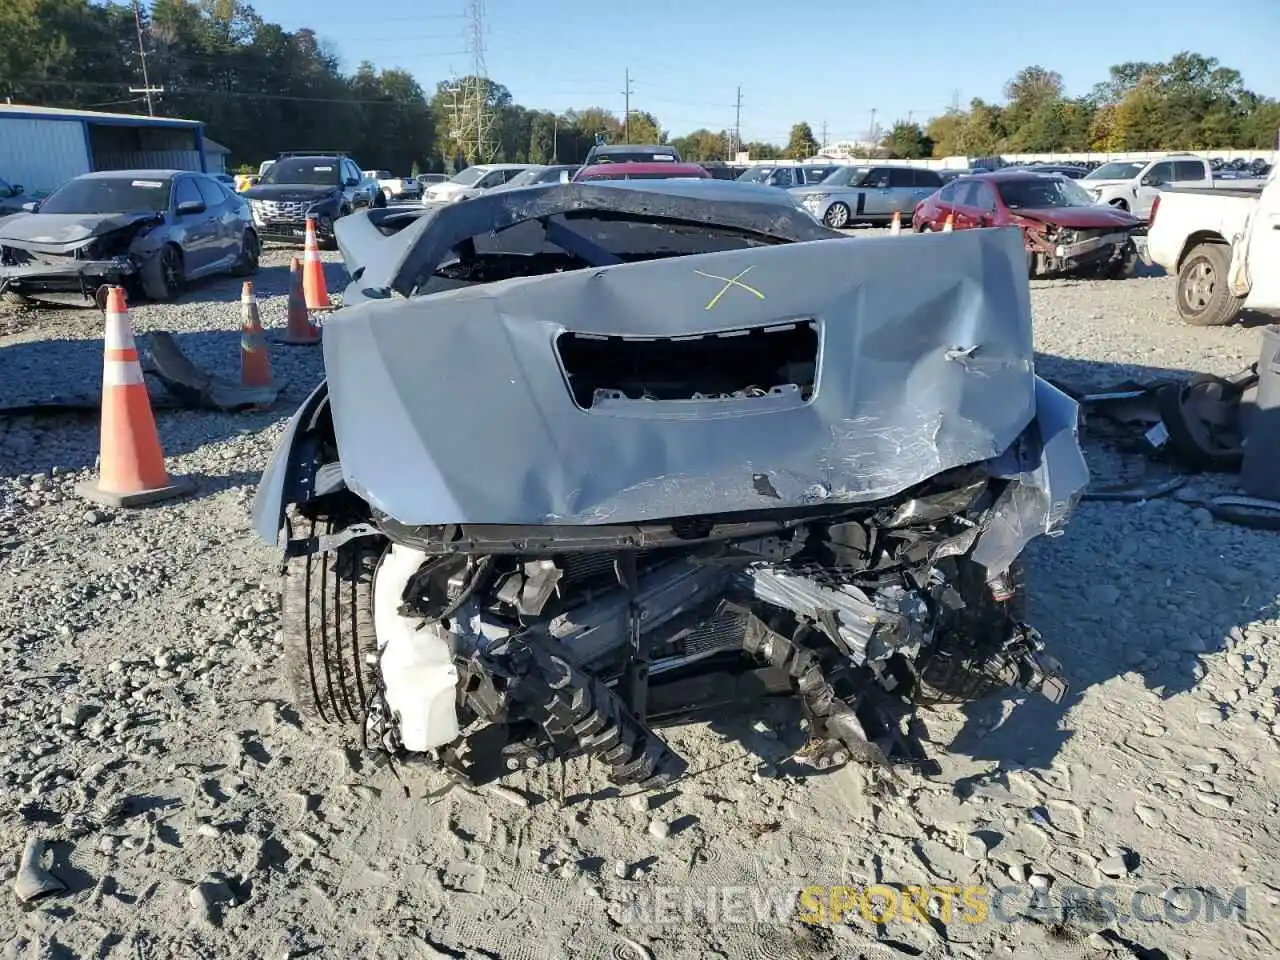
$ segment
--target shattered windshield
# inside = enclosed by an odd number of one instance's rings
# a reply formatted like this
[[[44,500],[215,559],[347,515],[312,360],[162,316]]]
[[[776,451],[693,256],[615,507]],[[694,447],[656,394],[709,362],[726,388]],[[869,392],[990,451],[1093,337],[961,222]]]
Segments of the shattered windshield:
[[[1095,201],[1084,189],[1068,178],[1055,176],[1032,179],[1003,181],[997,184],[997,189],[1006,206],[1011,209],[1095,206]]]
[[[1136,176],[1145,165],[1146,161],[1136,162],[1110,162],[1102,165],[1086,175],[1083,179],[1090,180],[1111,180],[1130,179]]]
[[[171,180],[165,177],[151,178],[122,178],[88,178],[71,180],[52,194],[41,204],[39,212],[46,214],[121,214],[137,212],[159,212],[168,210]]]
[[[260,184],[274,184],[336,186],[339,182],[339,165],[337,159],[321,159],[287,158],[275,162],[262,177]]]

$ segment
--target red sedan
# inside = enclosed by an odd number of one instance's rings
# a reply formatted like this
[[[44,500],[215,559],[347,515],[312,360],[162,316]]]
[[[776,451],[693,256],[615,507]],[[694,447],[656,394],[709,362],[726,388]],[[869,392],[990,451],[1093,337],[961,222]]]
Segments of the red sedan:
[[[710,179],[711,175],[700,165],[689,163],[657,162],[637,162],[600,163],[582,167],[574,176],[573,181],[624,180],[647,179]]]
[[[1137,259],[1131,236],[1141,223],[1127,212],[1095,201],[1078,183],[1060,175],[1017,171],[1007,171],[957,178],[920,203],[913,212],[912,225],[914,232],[941,231],[949,215],[955,229],[1015,226],[1022,230],[1026,244],[1030,276],[1077,274],[1116,277],[1129,273]]]

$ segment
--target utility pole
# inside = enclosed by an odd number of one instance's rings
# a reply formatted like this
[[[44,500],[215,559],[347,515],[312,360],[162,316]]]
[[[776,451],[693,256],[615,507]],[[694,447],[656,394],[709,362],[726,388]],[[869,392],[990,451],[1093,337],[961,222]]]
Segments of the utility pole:
[[[824,119],[821,126],[821,145],[823,150],[825,151],[828,145],[827,138],[827,123]]]
[[[872,149],[876,144],[877,139],[876,134],[876,117],[877,109],[872,107],[871,112],[871,117],[869,139]]]
[[[913,122],[914,110],[908,110],[907,125],[911,125]]]
[[[143,93],[146,99],[148,114],[154,116],[152,94],[163,94],[163,87],[152,87],[149,82],[139,0],[133,0],[133,9],[137,34],[139,54],[143,79],[143,88],[129,87],[129,93]]]
[[[741,151],[741,142],[740,127],[742,103],[742,93],[741,86],[737,86],[737,91],[735,115],[735,122],[733,144],[733,152],[729,159],[732,161],[736,159],[736,154]]]
[[[630,101],[630,97],[632,93],[632,82],[629,72],[629,67],[625,72],[624,103],[624,142],[629,144],[630,140],[629,135]]]

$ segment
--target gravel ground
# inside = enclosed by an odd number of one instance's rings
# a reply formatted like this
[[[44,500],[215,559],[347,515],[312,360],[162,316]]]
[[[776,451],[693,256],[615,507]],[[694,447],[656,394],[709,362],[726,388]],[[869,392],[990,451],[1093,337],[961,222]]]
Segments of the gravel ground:
[[[778,776],[773,765],[796,744],[792,705],[771,703],[759,715],[680,727],[670,737],[698,772],[661,797],[620,796],[595,768],[576,762],[513,775],[505,792],[429,794],[443,782],[423,768],[392,769],[301,728],[282,677],[273,552],[249,533],[246,507],[285,418],[321,374],[319,349],[277,347],[271,361],[287,392],[275,411],[231,416],[164,410],[157,419],[170,470],[197,481],[195,497],[129,513],[90,507],[71,492],[92,471],[97,445],[96,417],[0,418],[0,797],[0,880],[8,888],[29,838],[48,841],[44,862],[67,890],[31,905],[0,895],[0,937],[6,958],[371,957],[598,958],[1015,957],[1271,958],[1280,952],[1277,701],[1270,646],[1279,632],[1275,536],[1217,523],[1188,499],[1082,504],[1064,536],[1035,543],[1029,554],[1032,615],[1074,684],[1064,705],[1016,696],[923,715],[938,772],[902,771],[895,785],[853,767],[803,780]],[[1042,374],[1095,386],[1166,371],[1232,372],[1257,358],[1257,330],[1186,328],[1174,318],[1170,278],[1031,284]],[[86,310],[0,312],[0,405],[95,392],[101,373],[101,317]],[[986,886],[991,915],[979,924],[961,905],[872,924],[854,908],[844,924],[796,924],[795,886],[872,884]],[[198,363],[237,376],[238,282],[205,283],[175,304],[132,308],[137,330],[170,329]],[[270,251],[256,280],[266,326],[283,326],[288,252]],[[1073,887],[1111,892],[1060,917],[1028,907],[1030,893],[1043,888],[1060,904]],[[1090,461],[1100,474],[1142,472],[1090,440]],[[1207,906],[1243,887],[1246,909],[1208,918]],[[712,924],[682,912],[709,904],[720,912]],[[1200,491],[1231,487],[1229,476],[1194,480]],[[340,289],[341,266],[329,265],[330,290]]]

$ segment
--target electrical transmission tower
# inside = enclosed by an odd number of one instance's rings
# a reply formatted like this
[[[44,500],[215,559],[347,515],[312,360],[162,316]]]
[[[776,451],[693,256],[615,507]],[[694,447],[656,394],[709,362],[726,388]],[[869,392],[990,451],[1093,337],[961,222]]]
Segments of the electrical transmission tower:
[[[463,80],[459,91],[460,101],[456,113],[457,140],[466,159],[473,164],[492,161],[496,155],[498,146],[493,137],[494,115],[489,103],[490,86],[487,75],[484,35],[485,26],[484,0],[467,0],[467,44],[471,57],[470,74]]]

